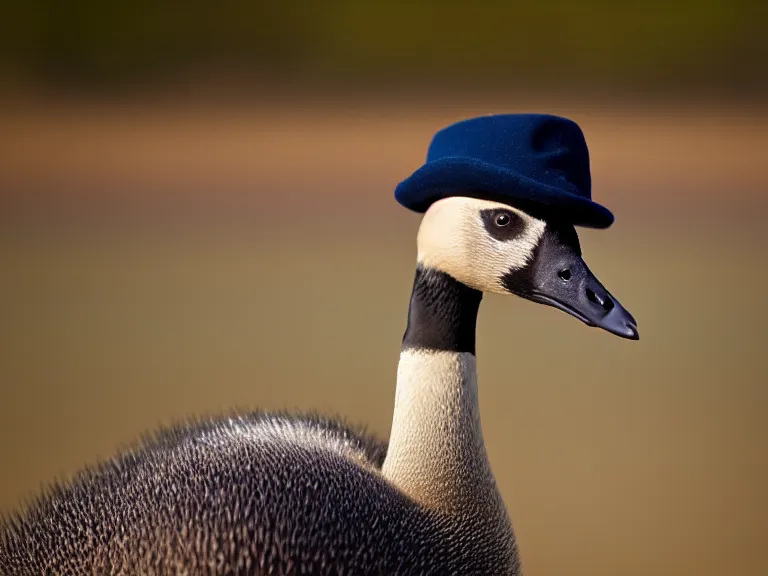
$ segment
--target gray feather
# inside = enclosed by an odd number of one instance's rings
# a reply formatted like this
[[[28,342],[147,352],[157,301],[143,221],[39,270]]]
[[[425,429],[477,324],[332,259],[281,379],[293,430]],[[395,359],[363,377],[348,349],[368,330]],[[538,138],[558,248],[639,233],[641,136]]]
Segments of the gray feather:
[[[23,511],[5,520],[0,528],[0,572],[4,575],[63,574],[389,574],[494,574],[494,551],[485,545],[490,527],[484,526],[481,518],[447,518],[419,507],[381,477],[380,470],[388,446],[360,429],[314,415],[294,415],[258,413],[195,422],[163,430],[109,461],[83,471],[70,482],[53,486]]]

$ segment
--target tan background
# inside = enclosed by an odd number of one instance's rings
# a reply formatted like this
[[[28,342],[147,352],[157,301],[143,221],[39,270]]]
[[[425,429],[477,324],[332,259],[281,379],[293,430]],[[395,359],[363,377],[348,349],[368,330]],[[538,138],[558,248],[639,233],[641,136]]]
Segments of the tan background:
[[[767,533],[768,372],[765,366],[768,278],[765,237],[768,123],[760,110],[656,108],[634,112],[625,107],[471,101],[431,106],[265,104],[230,108],[202,106],[17,106],[4,118],[0,152],[1,226],[0,245],[0,510],[7,512],[51,481],[105,457],[159,424],[233,407],[310,408],[341,414],[386,436],[390,425],[396,364],[414,266],[414,239],[419,217],[399,207],[392,198],[393,185],[421,163],[431,133],[449,121],[483,112],[540,109],[571,116],[582,124],[591,147],[595,198],[614,209],[618,221],[609,231],[581,231],[585,257],[595,273],[638,319],[642,340],[631,343],[588,328],[559,312],[510,297],[488,296],[481,310],[478,341],[482,418],[490,457],[517,530],[527,575],[767,574],[764,544]]]
[[[396,365],[415,262],[414,237],[420,218],[395,204],[393,186],[422,163],[431,134],[446,124],[474,114],[527,111],[563,114],[581,123],[591,150],[595,198],[615,211],[617,222],[608,231],[581,231],[587,264],[639,321],[640,342],[627,342],[585,326],[555,310],[510,297],[487,296],[481,310],[478,340],[482,419],[490,457],[517,531],[527,576],[768,575],[768,501],[767,241],[768,195],[768,10],[760,0],[667,0],[504,2],[488,0],[261,2],[39,0],[9,3],[0,19],[0,514],[8,514],[51,482],[110,455],[161,424],[232,408],[303,408],[344,415],[386,437],[390,427]]]

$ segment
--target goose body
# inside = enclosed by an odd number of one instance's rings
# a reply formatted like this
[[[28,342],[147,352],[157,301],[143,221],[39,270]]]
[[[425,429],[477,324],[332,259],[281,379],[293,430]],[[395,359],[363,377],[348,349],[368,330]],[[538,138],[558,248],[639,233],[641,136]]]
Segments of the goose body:
[[[486,457],[480,428],[474,353],[457,349],[474,348],[474,336],[454,331],[473,328],[481,293],[464,287],[444,274],[418,269],[411,309],[413,320],[406,334],[401,355],[391,448],[359,429],[319,416],[259,413],[209,420],[170,429],[98,467],[81,473],[72,483],[49,491],[23,516],[12,519],[0,541],[0,574],[15,574],[405,574],[518,574],[519,562],[513,532]],[[445,350],[422,348],[419,342],[447,336]],[[443,295],[436,308],[431,298],[437,292]],[[445,410],[446,419],[434,419],[436,410]]]
[[[174,574],[449,575],[518,576],[522,569],[514,533],[486,453],[479,413],[475,342],[476,321],[483,293],[513,294],[562,309],[585,322],[626,338],[638,337],[634,320],[594,277],[583,262],[574,227],[556,217],[548,218],[510,203],[453,194],[433,202],[424,214],[417,237],[417,265],[398,367],[391,435],[387,444],[356,428],[318,416],[260,413],[237,415],[177,426],[47,492],[24,511],[6,520],[0,528],[0,574]]]

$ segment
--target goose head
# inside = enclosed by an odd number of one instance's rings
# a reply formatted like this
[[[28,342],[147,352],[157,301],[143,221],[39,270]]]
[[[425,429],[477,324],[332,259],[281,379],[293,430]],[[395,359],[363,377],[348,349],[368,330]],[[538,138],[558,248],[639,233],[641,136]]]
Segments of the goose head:
[[[536,211],[487,200],[460,196],[452,196],[433,203],[424,214],[417,237],[418,261],[421,266],[441,271],[470,287],[483,292],[514,295],[562,310],[590,326],[601,328],[617,336],[637,340],[639,336],[635,319],[606,289],[591,272],[582,258],[578,237],[573,225],[551,216],[532,215]]]

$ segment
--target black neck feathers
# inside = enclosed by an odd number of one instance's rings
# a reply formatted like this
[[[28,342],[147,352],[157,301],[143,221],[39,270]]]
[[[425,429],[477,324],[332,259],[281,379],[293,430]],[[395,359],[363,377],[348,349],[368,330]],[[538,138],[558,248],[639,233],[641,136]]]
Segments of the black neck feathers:
[[[475,353],[475,336],[477,316],[483,292],[468,287],[443,272],[418,266],[415,277],[408,315],[408,323],[402,345],[402,349],[427,349],[447,351]]]

